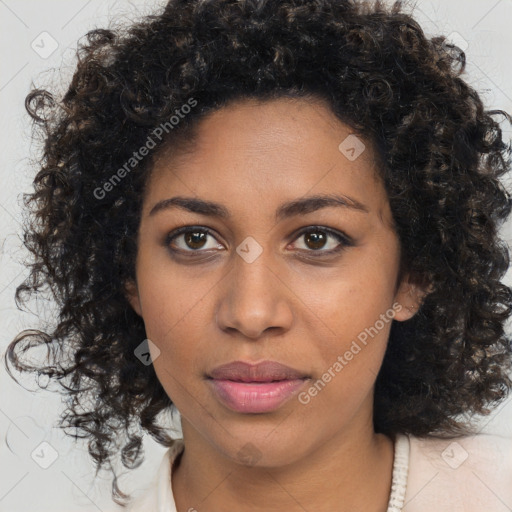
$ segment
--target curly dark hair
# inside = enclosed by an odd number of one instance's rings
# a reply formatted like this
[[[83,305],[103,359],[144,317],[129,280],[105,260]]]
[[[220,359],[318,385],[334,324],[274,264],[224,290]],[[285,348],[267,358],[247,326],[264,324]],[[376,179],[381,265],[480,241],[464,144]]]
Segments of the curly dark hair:
[[[509,265],[509,251],[497,231],[512,209],[510,197],[499,178],[510,169],[511,146],[504,143],[497,115],[512,123],[510,115],[500,110],[485,110],[480,95],[461,78],[465,68],[465,53],[442,36],[429,38],[400,1],[390,5],[349,0],[171,0],[160,12],[123,27],[92,30],[78,46],[76,71],[62,99],[44,89],[34,89],[26,98],[26,108],[45,141],[33,193],[24,196],[28,217],[24,233],[25,244],[32,256],[29,277],[15,290],[18,307],[34,294],[47,294],[59,305],[58,321],[50,334],[40,330],[22,331],[9,346],[4,359],[19,371],[37,372],[58,380],[69,400],[58,425],[89,439],[89,451],[99,469],[120,453],[124,467],[135,468],[144,460],[142,431],[148,432],[160,445],[171,446],[174,441],[156,417],[173,405],[156,376],[153,365],[143,365],[133,352],[146,337],[143,320],[133,311],[126,297],[126,284],[134,280],[138,229],[143,193],[158,150],[163,147],[193,148],[195,128],[204,116],[236,99],[320,98],[326,101],[336,116],[376,149],[401,248],[401,277],[406,272],[431,288],[416,316],[405,322],[393,322],[383,364],[376,381],[374,400],[374,431],[392,435],[399,432],[420,436],[449,437],[472,431],[467,415],[487,413],[510,393],[511,345],[504,326],[512,310],[512,290],[500,281]],[[22,362],[17,352],[21,342],[23,351],[40,344],[53,354],[52,364],[39,366]],[[126,163],[151,138],[158,148],[127,171]],[[174,127],[168,120],[193,98],[195,105]],[[164,136],[157,140],[155,129],[167,122]],[[113,493],[126,497],[117,486],[114,472]]]

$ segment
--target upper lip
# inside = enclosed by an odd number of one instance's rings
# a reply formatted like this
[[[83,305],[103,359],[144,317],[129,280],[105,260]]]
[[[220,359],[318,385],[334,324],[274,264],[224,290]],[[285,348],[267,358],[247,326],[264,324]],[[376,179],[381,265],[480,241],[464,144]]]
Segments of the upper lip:
[[[228,380],[244,382],[266,382],[282,380],[288,380],[303,379],[308,376],[300,371],[274,361],[264,361],[257,364],[253,364],[241,361],[235,361],[217,367],[210,372],[209,377],[218,380]]]

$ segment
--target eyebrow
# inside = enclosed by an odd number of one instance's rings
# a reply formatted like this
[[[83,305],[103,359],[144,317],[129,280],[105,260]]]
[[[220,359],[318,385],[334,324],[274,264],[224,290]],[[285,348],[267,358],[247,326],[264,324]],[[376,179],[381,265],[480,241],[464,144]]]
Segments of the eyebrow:
[[[304,215],[324,208],[333,207],[341,207],[364,213],[369,213],[368,209],[365,205],[353,198],[343,195],[330,194],[326,195],[314,195],[286,202],[279,206],[275,214],[275,220],[280,221],[298,215]],[[153,206],[148,215],[152,216],[161,211],[173,208],[177,208],[194,213],[228,220],[231,216],[229,210],[221,204],[214,202],[192,197],[178,196],[166,199],[160,201]]]

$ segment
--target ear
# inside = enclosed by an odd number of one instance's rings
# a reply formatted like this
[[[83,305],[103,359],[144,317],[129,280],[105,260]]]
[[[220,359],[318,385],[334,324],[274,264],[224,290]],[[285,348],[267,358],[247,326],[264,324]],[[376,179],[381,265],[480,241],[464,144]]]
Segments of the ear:
[[[406,321],[413,317],[417,312],[421,306],[426,296],[433,290],[433,286],[428,283],[421,283],[410,278],[412,277],[407,273],[402,280],[395,296],[395,302],[400,304],[401,308],[397,308],[394,319],[400,321]]]
[[[138,290],[136,282],[132,280],[130,280],[125,283],[125,293],[124,291],[125,296],[132,307],[137,314],[142,317],[142,312]]]

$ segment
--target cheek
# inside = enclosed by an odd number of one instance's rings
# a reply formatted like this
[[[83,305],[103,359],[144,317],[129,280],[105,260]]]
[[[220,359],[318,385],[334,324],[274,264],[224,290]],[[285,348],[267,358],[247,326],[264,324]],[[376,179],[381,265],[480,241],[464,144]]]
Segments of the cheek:
[[[142,291],[146,300],[144,307],[144,320],[147,337],[158,347],[159,352],[153,363],[156,374],[166,393],[180,410],[186,409],[192,395],[197,400],[197,391],[190,383],[196,383],[201,376],[200,369],[197,363],[198,355],[205,352],[202,346],[201,326],[205,326],[204,307],[201,300],[204,294],[195,293],[191,291],[178,280],[165,280],[161,278],[150,288]]]
[[[369,292],[361,293],[361,288],[352,286],[345,282],[336,287],[337,292],[331,295],[331,301],[326,301],[318,309],[321,313],[315,324],[311,326],[312,334],[316,333],[315,342],[310,351],[317,371],[310,387],[305,390],[304,401],[313,400],[317,411],[325,411],[327,418],[332,412],[333,403],[340,406],[339,417],[353,414],[361,405],[371,391],[381,367],[394,314],[394,310],[388,306],[389,296],[384,289],[376,290],[378,284]],[[325,334],[318,336],[320,332]]]
[[[330,339],[337,338],[343,345],[377,323],[378,331],[382,330],[383,337],[387,338],[390,322],[388,317],[383,327],[380,315],[387,313],[392,320],[394,313],[392,307],[394,300],[394,290],[397,268],[395,259],[384,254],[381,259],[369,251],[360,251],[345,259],[340,267],[331,272],[312,276],[305,273],[293,284],[297,295],[301,295],[311,314],[312,322],[316,322],[316,327]],[[334,346],[331,341],[327,346]],[[336,348],[343,348],[339,344]]]
[[[347,264],[343,271],[337,273],[324,280],[325,285],[309,289],[310,298],[309,309],[313,314],[309,315],[311,336],[315,341],[313,349],[314,360],[319,362],[317,375],[329,389],[319,401],[324,402],[326,407],[330,400],[346,400],[347,405],[353,402],[357,403],[369,392],[380,369],[386,348],[392,322],[397,309],[393,309],[396,270],[394,259],[365,258],[361,256]],[[301,284],[306,288],[306,280]]]
[[[351,342],[357,340],[363,343],[371,339],[380,344],[386,342],[394,313],[392,305],[393,297],[388,288],[378,286],[382,284],[374,280],[372,286],[355,283],[343,283],[338,289],[338,294],[332,296],[333,300],[326,303],[320,311],[324,312],[322,318],[336,337],[342,341],[337,350],[348,349]]]
[[[189,379],[194,371],[200,371],[196,363],[197,357],[202,351],[201,345],[203,337],[200,331],[207,323],[206,299],[211,286],[203,286],[204,283],[195,282],[179,273],[169,271],[168,261],[165,272],[154,261],[146,263],[141,257],[138,284],[146,333],[147,337],[158,347],[159,353],[153,364],[158,377],[168,395],[172,397],[180,395],[180,383]]]
[[[137,282],[142,305],[142,312],[148,337],[151,333],[156,340],[164,343],[168,337],[173,335],[173,331],[181,329],[181,324],[190,317],[201,314],[204,299],[211,287],[205,280],[194,278],[171,261],[167,255],[157,247],[154,251],[145,251],[140,254],[137,267]]]

